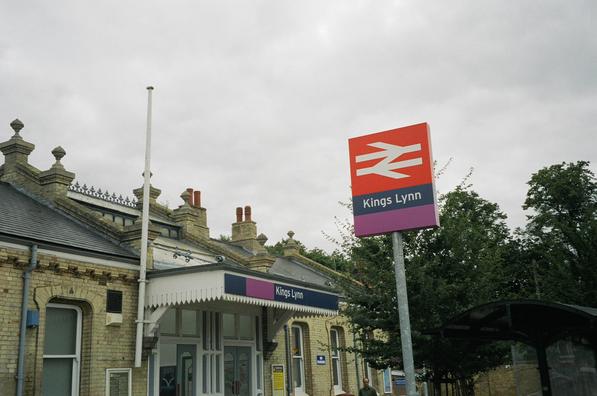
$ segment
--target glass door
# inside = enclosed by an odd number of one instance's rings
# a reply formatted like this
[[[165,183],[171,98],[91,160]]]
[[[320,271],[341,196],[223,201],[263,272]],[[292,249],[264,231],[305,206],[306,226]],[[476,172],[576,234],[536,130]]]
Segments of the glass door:
[[[177,347],[177,396],[195,396],[195,380],[196,374],[195,365],[195,352],[196,348],[195,345],[179,344]]]
[[[251,365],[252,359],[251,347],[241,346],[226,346],[224,349],[224,364],[225,396],[252,396],[252,369]]]

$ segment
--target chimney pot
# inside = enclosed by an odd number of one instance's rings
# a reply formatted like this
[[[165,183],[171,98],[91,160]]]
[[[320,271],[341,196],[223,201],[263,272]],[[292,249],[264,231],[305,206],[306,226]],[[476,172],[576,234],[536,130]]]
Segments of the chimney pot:
[[[236,222],[238,223],[242,222],[243,215],[243,211],[242,207],[237,207],[236,210]]]
[[[190,206],[194,206],[194,199],[193,194],[194,192],[192,188],[187,188],[186,190],[189,194],[189,198],[188,202]]]
[[[247,205],[244,209],[245,221],[248,222],[252,221],[251,216],[251,207]]]
[[[193,192],[193,202],[195,207],[200,208],[201,206],[201,191],[197,191],[199,190]]]

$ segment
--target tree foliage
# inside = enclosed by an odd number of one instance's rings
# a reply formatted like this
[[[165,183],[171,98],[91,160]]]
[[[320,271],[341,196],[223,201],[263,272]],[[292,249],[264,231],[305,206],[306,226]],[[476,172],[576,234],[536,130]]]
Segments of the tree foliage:
[[[594,174],[590,171],[588,162],[581,161],[574,163],[565,163],[549,166],[533,174],[529,182],[529,190],[523,207],[532,212],[527,216],[528,223],[523,235],[525,246],[525,253],[536,273],[536,293],[544,299],[584,305],[597,306],[597,184]]]
[[[508,268],[505,264],[512,247],[505,217],[496,204],[488,202],[466,187],[459,187],[441,197],[440,228],[418,232],[404,233],[407,282],[415,358],[418,364],[427,366],[434,380],[448,377],[460,379],[463,387],[472,384],[471,380],[474,374],[499,364],[504,356],[504,352],[498,345],[480,346],[459,342],[438,339],[422,334],[426,330],[438,327],[444,322],[464,310],[481,303],[504,297],[504,292],[500,287],[504,273]],[[361,341],[362,346],[359,351],[377,367],[398,366],[401,349],[394,277],[394,271],[391,238],[387,235],[357,240],[351,249],[351,256],[355,262],[355,277],[363,284],[362,288],[351,287],[346,292],[349,307],[347,313]],[[387,339],[371,339],[370,334],[376,330],[383,330]]]

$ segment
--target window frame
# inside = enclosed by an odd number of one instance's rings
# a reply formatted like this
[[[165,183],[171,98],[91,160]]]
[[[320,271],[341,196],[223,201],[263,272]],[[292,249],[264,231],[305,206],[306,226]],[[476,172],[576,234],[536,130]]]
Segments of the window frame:
[[[106,371],[106,390],[105,394],[106,396],[110,396],[110,374],[113,373],[127,373],[128,375],[128,396],[132,396],[132,369],[130,368],[107,368]]]
[[[50,359],[64,359],[68,358],[73,359],[71,383],[71,396],[78,396],[79,394],[81,359],[82,328],[82,309],[78,306],[70,304],[56,303],[48,303],[46,306],[46,326],[47,324],[47,308],[66,309],[74,310],[77,314],[76,327],[75,354],[63,355],[47,355],[44,353],[42,357],[43,360]],[[45,350],[46,335],[45,337],[46,329],[44,329],[44,348]]]
[[[332,327],[330,330],[330,350],[332,369],[335,373],[338,380],[338,384],[334,383],[334,373],[332,373],[332,378],[331,378],[336,395],[337,394],[344,393],[342,385],[342,369],[341,365],[342,363],[341,354],[339,349],[340,345],[340,333],[338,328]],[[334,341],[335,343],[335,351],[334,348]],[[335,360],[336,365],[333,364]]]
[[[300,355],[294,355],[294,351],[291,351],[292,357],[292,361],[293,367],[296,359],[298,361],[300,366],[301,379],[301,386],[297,387],[293,387],[296,394],[306,394],[305,385],[305,366],[304,362],[305,358],[304,337],[304,333],[303,326],[294,323],[291,327],[292,340],[291,344],[294,349],[295,342],[294,338],[295,336],[294,329],[298,329],[299,340],[298,344],[300,351]],[[297,381],[293,377],[293,382]]]
[[[224,372],[223,368],[224,352],[224,343],[222,326],[223,316],[221,312],[208,310],[201,310],[201,336],[202,340],[199,344],[198,375],[199,389],[202,394],[211,395],[220,395],[224,393]]]

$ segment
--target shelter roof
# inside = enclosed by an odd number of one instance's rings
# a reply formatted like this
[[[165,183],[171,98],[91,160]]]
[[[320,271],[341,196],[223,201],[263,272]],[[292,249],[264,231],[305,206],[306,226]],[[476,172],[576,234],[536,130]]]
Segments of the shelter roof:
[[[539,342],[546,345],[564,336],[571,334],[597,336],[597,309],[588,307],[536,300],[504,300],[476,306],[462,313],[443,324],[440,328],[429,331],[428,334],[438,334],[445,337],[494,340],[513,340],[533,344]]]

